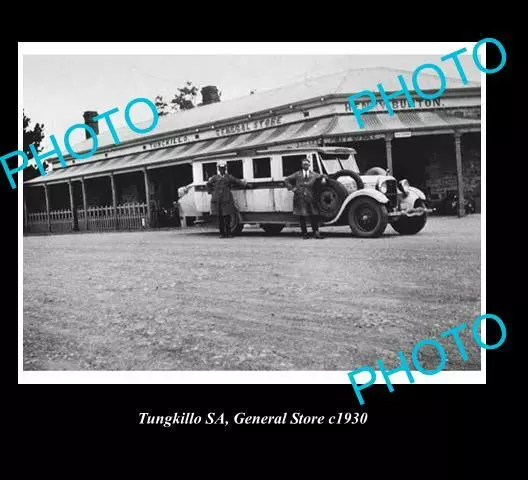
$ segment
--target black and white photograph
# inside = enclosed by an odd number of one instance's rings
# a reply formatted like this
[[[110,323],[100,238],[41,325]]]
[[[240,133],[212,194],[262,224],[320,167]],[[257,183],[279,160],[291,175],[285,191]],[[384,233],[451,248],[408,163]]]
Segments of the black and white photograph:
[[[127,54],[73,52],[23,55],[23,141],[29,161],[18,184],[23,212],[23,371],[55,371],[336,372],[350,385],[346,372],[382,359],[388,369],[400,365],[399,351],[409,358],[416,344],[478,317],[482,312],[482,216],[485,204],[481,181],[485,171],[481,132],[483,74],[470,54],[458,57],[466,75],[462,77],[455,63],[439,60],[455,48],[435,53],[341,53],[267,54],[250,51],[234,54],[141,54],[131,49]],[[444,372],[480,372],[482,351],[468,328],[459,333],[468,359],[462,357],[457,342],[442,340],[447,359]],[[438,352],[428,344],[417,355],[423,369],[434,370],[439,364]],[[423,64],[441,65],[444,80],[430,68],[412,75]],[[366,93],[351,106],[351,95]]]

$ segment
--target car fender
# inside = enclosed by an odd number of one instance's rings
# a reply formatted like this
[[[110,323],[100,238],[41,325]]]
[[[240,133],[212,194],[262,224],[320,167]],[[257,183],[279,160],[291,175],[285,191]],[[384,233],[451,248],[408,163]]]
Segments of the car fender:
[[[426,197],[422,191],[414,187],[409,187],[409,192],[404,198],[402,195],[400,202],[400,210],[407,210],[414,207],[417,200],[420,199],[425,201]]]
[[[370,188],[363,188],[365,189],[358,190],[352,193],[346,198],[341,207],[338,213],[335,218],[328,222],[323,223],[326,225],[330,225],[338,221],[343,213],[347,208],[348,205],[354,200],[359,197],[368,197],[372,198],[382,204],[385,204],[389,202],[389,199],[383,194],[377,190]]]

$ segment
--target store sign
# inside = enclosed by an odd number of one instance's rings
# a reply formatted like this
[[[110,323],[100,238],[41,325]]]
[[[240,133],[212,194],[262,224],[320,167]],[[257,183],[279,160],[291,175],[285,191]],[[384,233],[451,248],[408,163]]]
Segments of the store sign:
[[[147,144],[149,149],[154,149],[170,147],[185,144],[192,141],[210,139],[211,135],[219,137],[245,133],[254,131],[270,127],[274,127],[282,124],[283,120],[283,116],[272,116],[268,118],[238,123],[215,129],[215,135],[212,130],[204,131],[199,134],[199,138],[195,134],[184,135],[180,135],[158,140]]]
[[[377,140],[385,138],[384,132],[379,134],[370,134],[356,135],[358,134],[350,135],[346,135],[331,137],[331,143],[341,143],[361,141],[370,141]]]
[[[154,148],[161,148],[165,147],[174,146],[186,143],[193,139],[186,135],[181,135],[179,136],[172,137],[149,143],[149,148],[153,149]]]
[[[415,108],[439,108],[444,107],[442,99],[427,100],[415,98],[414,100],[415,104]],[[393,110],[404,110],[412,108],[406,98],[391,101],[391,106]],[[378,100],[376,106],[369,111],[371,112],[387,112],[387,107],[383,100]],[[367,108],[370,104],[370,100],[360,101],[359,99],[355,104],[360,108]],[[345,111],[350,112],[351,108],[349,102],[345,106]]]
[[[265,128],[281,125],[282,120],[282,116],[273,116],[265,119],[243,122],[223,127],[216,129],[216,136],[218,137],[236,134],[245,133],[258,130]]]
[[[395,138],[407,138],[412,136],[412,132],[410,131],[404,131],[400,132],[395,132],[394,137]]]
[[[392,110],[396,111],[401,110],[431,109],[461,107],[469,107],[480,106],[480,97],[474,96],[476,97],[456,98],[449,98],[425,99],[418,97],[413,97],[414,104],[414,108],[410,106],[409,102],[406,98],[402,98],[393,100],[390,103]],[[369,113],[380,112],[387,112],[387,107],[384,101],[380,99],[378,99],[376,106],[369,110]],[[365,96],[365,100],[356,100],[356,104],[359,109],[367,108],[370,104],[370,100]],[[351,107],[349,101],[345,105],[345,112],[351,112]]]
[[[316,146],[318,146],[318,141],[316,140],[306,140],[304,141],[299,141],[295,143],[295,147],[298,148]]]

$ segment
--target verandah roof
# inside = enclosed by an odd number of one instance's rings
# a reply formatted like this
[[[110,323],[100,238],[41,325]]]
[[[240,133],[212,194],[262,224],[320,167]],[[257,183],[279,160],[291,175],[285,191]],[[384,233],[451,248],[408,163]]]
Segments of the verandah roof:
[[[253,132],[202,141],[166,148],[116,157],[95,162],[81,163],[64,168],[58,168],[44,176],[37,177],[24,184],[37,185],[47,183],[57,183],[83,177],[87,178],[107,175],[111,172],[123,173],[177,164],[190,163],[195,158],[228,153],[242,149],[278,145],[318,138],[345,134],[356,135],[402,131],[452,130],[453,128],[480,127],[480,120],[457,117],[442,112],[420,111],[406,111],[390,116],[386,113],[367,114],[362,117],[366,128],[361,129],[352,115],[345,114],[309,119],[302,122],[283,125]]]

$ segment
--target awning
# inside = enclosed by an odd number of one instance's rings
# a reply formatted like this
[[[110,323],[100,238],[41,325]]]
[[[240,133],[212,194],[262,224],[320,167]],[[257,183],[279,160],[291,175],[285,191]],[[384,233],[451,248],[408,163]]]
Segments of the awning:
[[[360,128],[354,116],[350,114],[308,119],[302,122],[293,123],[247,133],[217,138],[166,148],[89,162],[84,162],[64,168],[58,168],[44,176],[39,176],[25,183],[30,185],[61,182],[82,177],[88,178],[107,175],[111,172],[124,173],[182,163],[189,163],[195,158],[218,154],[223,154],[242,149],[286,144],[296,141],[303,141],[322,137],[326,138],[343,135],[351,137],[389,132],[463,128],[464,127],[480,127],[480,120],[449,115],[444,112],[414,111],[406,111],[390,116],[386,113],[365,114],[362,118],[366,128]]]
[[[227,153],[245,148],[253,148],[259,146],[270,146],[315,138],[325,135],[332,130],[338,119],[334,116],[329,116],[260,130],[253,132],[212,139],[156,150],[128,155],[103,160],[81,163],[63,168],[58,168],[44,176],[39,176],[24,183],[30,185],[61,182],[81,177],[90,178],[109,174],[110,172],[123,173],[141,170],[145,167],[149,169],[171,164],[186,163],[203,156]]]
[[[401,131],[430,130],[439,129],[450,129],[468,127],[480,127],[480,120],[461,117],[450,115],[444,112],[416,111],[406,111],[404,112],[399,112],[392,116],[387,113],[364,114],[361,118],[365,124],[364,128],[360,128],[356,119],[352,114],[340,115],[337,121],[331,130],[327,135],[367,134]]]

